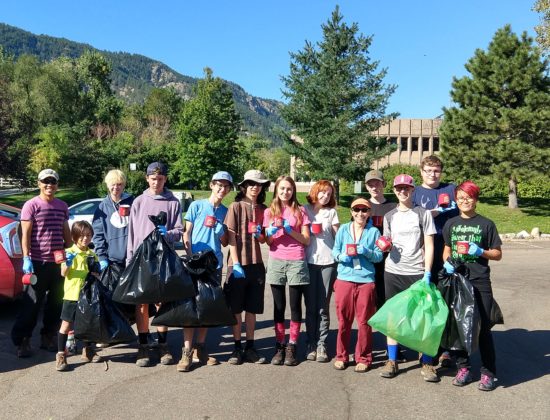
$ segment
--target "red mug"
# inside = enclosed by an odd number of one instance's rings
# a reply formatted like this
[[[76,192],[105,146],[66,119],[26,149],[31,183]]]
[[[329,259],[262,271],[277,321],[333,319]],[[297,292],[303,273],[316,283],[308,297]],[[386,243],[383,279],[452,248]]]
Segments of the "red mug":
[[[216,217],[209,215],[205,218],[203,225],[207,227],[214,227],[214,226],[216,223]]]
[[[55,263],[60,264],[66,261],[65,251],[63,250],[55,250],[56,251],[53,251]]]
[[[374,226],[377,227],[382,227],[383,225],[383,216],[371,216],[373,223]]]
[[[37,282],[37,278],[35,274],[33,273],[26,273],[28,274],[24,274],[22,278],[22,283],[25,285],[35,285]]]
[[[312,233],[316,235],[320,234],[322,231],[322,224],[320,223],[312,223],[311,228]]]
[[[445,208],[446,207],[450,205],[450,198],[449,194],[445,193],[443,193],[438,196],[438,205]]]
[[[123,217],[129,216],[130,212],[130,206],[128,205],[120,205],[119,208],[119,214],[122,218]]]
[[[469,242],[467,241],[457,241],[456,245],[457,253],[463,255],[467,255],[469,250]]]
[[[386,236],[381,236],[376,240],[376,245],[382,252],[386,252],[390,250],[392,246],[392,243],[390,238]]]
[[[248,223],[248,227],[247,229],[249,234],[253,234],[257,233],[257,228],[258,224],[256,222],[250,221]]]
[[[284,221],[284,219],[282,217],[278,216],[273,218],[273,225],[278,228],[279,228],[283,227]]]
[[[355,244],[346,244],[346,252],[348,256],[357,256],[357,245]]]

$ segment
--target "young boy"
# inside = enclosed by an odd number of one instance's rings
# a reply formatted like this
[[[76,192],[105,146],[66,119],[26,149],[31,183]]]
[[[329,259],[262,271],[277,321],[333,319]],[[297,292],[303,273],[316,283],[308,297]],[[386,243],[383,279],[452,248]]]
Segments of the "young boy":
[[[167,222],[165,226],[159,226],[160,233],[170,242],[175,242],[181,239],[183,231],[183,227],[181,219],[181,206],[179,200],[165,186],[167,179],[167,166],[160,162],[154,162],[147,167],[146,178],[149,188],[136,198],[131,208],[130,217],[128,226],[127,265],[133,257],[134,253],[142,242],[155,228],[154,224],[149,220],[149,215],[156,215],[162,211],[167,212]],[[136,365],[140,367],[150,366],[148,339],[149,321],[148,304],[136,305],[136,323],[138,331],[139,346],[136,361]],[[168,327],[157,327],[158,339],[161,364],[165,365],[172,364],[174,361],[167,344]]]
[[[209,198],[192,202],[185,216],[186,224],[184,239],[185,248],[188,255],[198,252],[211,250],[215,252],[218,260],[217,270],[220,284],[223,264],[222,246],[227,246],[227,235],[224,228],[223,222],[227,213],[227,209],[222,203],[223,198],[229,193],[233,184],[233,180],[229,172],[221,171],[213,175],[210,184],[211,193]],[[191,351],[193,347],[193,339],[195,328],[186,327],[183,332],[184,338],[184,346],[182,350],[182,357],[177,366],[177,370],[183,372],[189,371],[192,361],[210,366],[219,364],[215,357],[210,357],[205,347],[207,328],[198,328],[197,342],[191,358]],[[210,223],[211,217],[215,218],[214,222]]]

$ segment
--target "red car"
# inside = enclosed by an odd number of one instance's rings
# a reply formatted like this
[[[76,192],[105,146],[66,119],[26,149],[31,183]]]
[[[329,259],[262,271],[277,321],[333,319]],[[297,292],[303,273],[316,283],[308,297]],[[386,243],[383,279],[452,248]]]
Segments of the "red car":
[[[21,210],[17,208],[4,204],[0,204],[0,299],[8,298],[13,299],[17,294],[21,292],[23,287],[22,280],[22,260],[23,256],[21,242],[20,214]]]

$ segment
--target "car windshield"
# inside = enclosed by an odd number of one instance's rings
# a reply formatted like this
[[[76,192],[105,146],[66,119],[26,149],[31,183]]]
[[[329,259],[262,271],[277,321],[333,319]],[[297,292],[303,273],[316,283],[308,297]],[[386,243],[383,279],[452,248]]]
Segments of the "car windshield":
[[[0,215],[6,217],[16,220],[19,220],[19,212],[17,209],[5,206],[0,204]]]

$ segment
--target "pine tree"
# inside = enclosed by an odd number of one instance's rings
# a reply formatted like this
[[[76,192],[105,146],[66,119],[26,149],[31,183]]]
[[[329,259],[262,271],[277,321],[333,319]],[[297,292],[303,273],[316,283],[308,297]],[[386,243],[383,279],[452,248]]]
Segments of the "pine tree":
[[[477,178],[481,176],[489,176],[496,180],[504,178],[508,180],[509,190],[509,208],[517,208],[517,183],[535,174],[548,173],[549,166],[550,126],[550,97],[547,61],[541,59],[540,55],[531,38],[524,32],[520,38],[512,32],[509,25],[497,31],[487,50],[478,49],[465,66],[470,75],[453,79],[451,97],[456,105],[444,110],[444,119],[440,130],[441,148],[447,170],[454,179]]]

